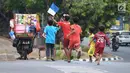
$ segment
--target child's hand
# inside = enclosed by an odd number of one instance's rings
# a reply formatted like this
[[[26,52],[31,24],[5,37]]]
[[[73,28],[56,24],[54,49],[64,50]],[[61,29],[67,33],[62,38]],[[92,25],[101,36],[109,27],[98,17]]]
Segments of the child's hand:
[[[44,34],[42,34],[42,37],[46,38],[46,35]]]

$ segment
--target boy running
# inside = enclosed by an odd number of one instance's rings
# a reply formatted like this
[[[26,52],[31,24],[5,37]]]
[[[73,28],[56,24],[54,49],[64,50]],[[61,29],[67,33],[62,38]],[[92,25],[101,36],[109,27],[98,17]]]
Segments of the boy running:
[[[93,39],[93,40],[96,39],[95,49],[96,47],[95,53],[97,64],[98,65],[100,65],[100,61],[102,57],[105,46],[106,42],[107,42],[109,46],[110,44],[109,39],[108,38],[104,32],[105,28],[102,24],[100,27],[99,25],[99,29],[100,31],[96,33]],[[92,42],[91,40],[91,42],[90,45]]]
[[[53,26],[53,21],[52,20],[48,20],[48,25],[45,27],[45,29],[44,29],[44,34],[43,34],[43,37],[45,37],[46,38],[45,43],[46,43],[46,57],[48,58],[46,59],[48,61],[50,57],[50,55],[51,55],[51,59],[52,61],[56,61],[54,60],[54,44],[55,44],[55,36],[56,36],[56,34],[59,28]],[[51,53],[51,54],[50,54]]]
[[[64,37],[63,42],[64,50],[67,57],[68,59],[69,56],[68,51],[69,39],[68,40],[67,36],[70,32],[70,25],[69,18],[70,18],[68,14],[63,14],[63,20],[58,22],[57,21],[53,19],[54,21],[55,22],[60,26],[63,32],[63,39]]]
[[[77,24],[79,19],[77,18],[79,17],[74,17],[73,20],[74,24],[72,25],[71,26],[71,32],[66,36],[70,39],[69,46],[69,55],[68,62],[70,62],[70,59],[73,48],[74,50],[75,48],[76,52],[78,52],[77,57],[79,59],[81,55],[80,41],[80,35],[82,32],[81,27]]]
[[[89,61],[92,62],[92,57],[94,56],[94,52],[95,52],[95,41],[92,40],[94,36],[94,28],[89,28],[89,42],[91,42],[89,50],[88,49]],[[92,41],[92,42],[91,42]]]

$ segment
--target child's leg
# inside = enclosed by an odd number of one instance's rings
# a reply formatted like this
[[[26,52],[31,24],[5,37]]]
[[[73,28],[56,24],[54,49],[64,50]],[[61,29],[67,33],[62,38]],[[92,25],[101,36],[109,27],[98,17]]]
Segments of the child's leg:
[[[46,55],[47,61],[49,59],[50,55],[50,44],[46,43]]]
[[[69,40],[64,38],[63,46],[64,48],[63,47],[66,57],[69,58],[69,49],[68,48],[69,44]]]
[[[71,60],[71,54],[74,47],[74,44],[76,44],[72,41],[70,41],[69,44],[68,49],[69,47],[68,52],[68,62],[72,61]]]
[[[89,61],[92,62],[92,56],[89,56]]]
[[[69,49],[68,55],[69,53],[68,59],[69,64],[70,63],[71,57],[72,49]]]
[[[94,61],[98,61],[99,57],[99,53],[96,53],[95,58],[97,59]]]
[[[50,44],[51,48],[51,58],[54,62],[54,44]]]
[[[102,54],[100,54],[97,62],[97,65],[100,65],[100,61],[102,57]]]
[[[76,50],[78,54],[77,53],[77,58],[78,60],[81,56],[82,50],[80,46],[76,49]]]
[[[100,48],[98,61],[97,60],[97,65],[100,65],[100,61],[102,57],[104,49],[105,48]]]

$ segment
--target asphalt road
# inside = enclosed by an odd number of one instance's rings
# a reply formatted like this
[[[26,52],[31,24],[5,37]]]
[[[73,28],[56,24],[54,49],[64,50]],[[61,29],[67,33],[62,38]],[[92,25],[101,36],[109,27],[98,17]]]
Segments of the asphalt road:
[[[130,62],[130,46],[120,46],[117,52],[112,52],[109,48],[105,48],[105,52],[118,56],[122,57],[124,62]]]
[[[32,60],[22,61],[24,60],[18,61],[0,61],[0,73],[130,73],[130,59],[129,55],[130,57],[130,52],[129,47],[120,47],[118,51],[119,52],[111,52],[111,49],[109,48],[105,48],[105,52],[107,52],[121,57],[125,60],[121,61],[105,62],[101,62],[101,65],[97,66],[96,63],[93,62],[93,63],[77,61],[73,61],[70,63],[65,62],[67,61],[57,61],[53,62],[41,61]],[[1,43],[0,46],[1,44],[1,49],[6,48],[7,50],[9,46],[4,40],[3,39]],[[83,41],[82,45],[84,42],[85,46],[87,43]],[[7,44],[8,46],[6,46]]]
[[[0,73],[129,73],[130,71],[130,63],[116,62],[101,62],[101,65],[97,66],[96,63],[83,62],[75,61],[74,61],[70,63],[68,63],[64,61],[47,62],[45,61],[35,61],[30,60],[26,61],[21,61],[5,62],[0,62]]]

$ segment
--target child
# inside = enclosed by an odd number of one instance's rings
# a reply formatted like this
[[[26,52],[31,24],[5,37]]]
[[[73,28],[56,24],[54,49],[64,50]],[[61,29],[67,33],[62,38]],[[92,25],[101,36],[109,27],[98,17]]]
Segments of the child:
[[[67,57],[68,59],[69,57],[68,51],[69,39],[68,40],[67,36],[70,32],[70,24],[69,20],[70,18],[69,14],[63,14],[63,19],[62,20],[58,22],[53,18],[52,18],[55,23],[59,25],[57,26],[60,26],[63,32],[63,45],[65,54]]]
[[[94,52],[95,52],[95,42],[91,40],[93,39],[94,36],[94,28],[89,28],[89,40],[91,42],[90,47],[88,52],[88,55],[89,55],[89,61],[92,62],[92,56],[94,56]],[[92,41],[92,42],[91,41]]]
[[[95,53],[97,64],[98,65],[100,65],[100,61],[102,57],[103,53],[106,43],[107,42],[109,46],[110,44],[109,39],[108,38],[104,32],[105,28],[102,24],[100,27],[99,25],[99,29],[100,31],[96,33],[93,39],[93,40],[96,39],[95,49],[96,47]],[[91,42],[90,45],[92,42],[91,40]]]
[[[71,31],[67,36],[69,39],[70,40],[69,45],[69,57],[68,62],[70,62],[70,59],[73,48],[74,50],[75,48],[76,52],[78,52],[77,57],[79,59],[81,55],[81,51],[80,42],[80,35],[82,32],[81,27],[77,24],[79,19],[77,18],[79,17],[74,17],[73,19],[74,23],[75,24],[71,25]]]
[[[48,58],[46,59],[48,61],[50,57],[50,55],[51,55],[51,59],[52,61],[55,61],[55,59],[54,59],[54,44],[55,44],[55,37],[56,37],[56,34],[59,28],[53,26],[53,21],[52,20],[48,20],[48,25],[45,27],[45,29],[44,29],[44,34],[43,34],[43,37],[45,37],[46,38],[45,43],[46,43],[46,57]],[[51,54],[50,54],[51,53]]]

